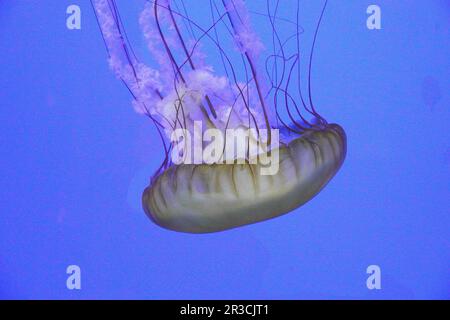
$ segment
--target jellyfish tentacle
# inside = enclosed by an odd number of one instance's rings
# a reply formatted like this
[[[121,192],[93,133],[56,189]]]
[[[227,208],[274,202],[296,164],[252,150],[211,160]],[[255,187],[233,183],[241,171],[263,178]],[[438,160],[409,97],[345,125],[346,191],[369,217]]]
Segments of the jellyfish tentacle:
[[[306,104],[301,87],[302,82],[301,79],[301,62],[300,41],[300,33],[297,31],[296,42],[296,46],[298,58],[297,78],[298,84],[298,93],[303,106],[306,111],[311,114],[315,116],[314,114]],[[300,25],[299,21],[300,19],[300,5],[301,4],[297,3],[296,16],[296,27],[298,31]]]
[[[137,60],[129,44],[119,16],[115,1],[111,0],[91,0],[95,15],[101,30],[102,38],[108,53],[111,67],[119,78],[124,82],[140,103],[142,102],[145,88],[142,87],[142,81],[149,88],[152,93],[149,100],[160,99],[162,96],[159,87],[161,86],[157,78],[157,72],[147,67]],[[132,59],[130,52],[134,55]]]
[[[158,8],[160,7],[158,3],[158,0],[154,0],[154,13],[157,29],[161,40],[164,46],[166,53],[170,60],[171,64],[174,68],[175,70],[175,74],[179,76],[182,82],[185,82],[184,76],[179,67],[167,42],[166,38],[163,33],[160,22],[158,12]]]
[[[318,34],[324,14],[329,0],[325,0],[317,25],[315,31],[313,41],[311,48],[309,59],[308,74],[308,93],[310,105],[313,112],[319,119],[321,123],[326,123],[325,119],[316,112],[312,99],[312,86],[311,82],[312,69],[312,65],[315,47]]]
[[[185,77],[184,77],[180,67],[177,63],[169,46],[162,30],[158,14],[158,7],[162,7],[172,12],[169,6],[166,7],[158,4],[158,0],[154,0],[154,11],[155,19],[158,31],[162,42],[173,67],[175,72],[175,80],[179,76],[182,82],[186,84]],[[206,110],[202,104],[200,104],[199,107],[207,122],[209,127],[215,127],[208,114]],[[174,84],[175,89],[177,84]],[[182,101],[181,104],[182,106]]]
[[[288,112],[288,114],[291,120],[299,129],[304,130],[307,128],[303,126],[298,123],[293,117],[290,110],[288,100],[288,96],[292,102],[293,101],[295,108],[296,109],[298,114],[304,123],[305,123],[309,126],[311,126],[309,122],[302,116],[293,98],[290,96],[289,91],[289,87],[293,70],[294,70],[296,61],[298,60],[298,57],[296,57],[289,71],[284,92],[286,108]]]
[[[293,104],[298,115],[304,123],[310,127],[311,125],[307,119],[305,119],[294,100],[289,93],[288,89],[290,84],[295,65],[299,62],[300,54],[298,48],[297,53],[287,58],[284,49],[285,45],[296,36],[298,42],[299,33],[300,34],[298,22],[290,22],[296,25],[296,32],[282,42],[274,22],[278,18],[277,13],[279,2],[278,0],[273,15],[271,12],[269,0],[267,0],[267,13],[272,31],[272,39],[274,51],[266,60],[266,71],[268,75],[271,74],[268,68],[269,61],[272,57],[274,60],[272,67],[272,76],[269,77],[271,81],[271,90],[275,89],[273,97],[273,102],[276,112],[278,113],[278,96],[280,93],[284,94],[284,99],[285,107],[288,113],[288,115],[292,123],[301,130],[306,129],[293,118],[290,108],[289,103],[290,100]],[[293,59],[294,57],[294,61],[287,73],[285,88],[284,89],[280,88],[285,81],[286,69],[286,63]],[[280,78],[278,78],[278,65],[277,60],[281,58],[282,64]],[[305,104],[300,92],[301,101],[305,110],[309,111]],[[277,121],[280,121],[280,114],[277,114]],[[283,125],[286,125],[284,121],[281,121]],[[295,131],[288,127],[289,130],[295,132]],[[298,70],[298,77],[300,74],[300,70]],[[277,49],[277,44],[278,46],[278,52]]]
[[[174,26],[184,52],[189,63],[192,69],[193,70],[197,70],[196,69],[191,57],[191,54],[189,54],[184,40],[181,34],[177,23],[174,17],[173,12],[170,6],[170,4],[168,4],[168,8],[171,19],[172,22]],[[208,95],[205,95],[205,99],[207,102],[209,108],[214,118],[217,118],[217,114],[214,108]]]
[[[253,77],[264,118],[265,124],[268,131],[268,136],[267,140],[269,145],[271,144],[271,125],[269,119],[267,110],[258,77],[255,65],[251,55],[255,55],[253,50],[249,50],[249,44],[244,44],[242,34],[239,32],[236,20],[234,16],[235,13],[242,25],[245,29],[245,36],[250,38],[253,37],[253,42],[257,41],[255,35],[248,35],[251,31],[248,21],[244,21],[241,16],[239,11],[243,11],[244,11],[244,7],[242,6],[241,0],[222,0],[222,2],[227,11],[227,15],[229,18],[232,28],[236,35],[239,39],[239,42],[243,47],[244,54],[248,62]],[[236,9],[236,3],[241,4],[240,10]]]
[[[245,106],[247,110],[248,127],[251,128],[252,124],[251,123],[252,120],[259,137],[259,127],[254,115],[248,107],[250,99],[250,87],[249,85],[253,78],[249,79],[247,67],[244,56],[242,57],[246,83],[244,87],[246,92],[246,97],[241,96],[241,92],[238,96],[235,96],[234,102],[233,102],[229,116],[227,118],[225,129],[229,128],[228,127],[231,115],[234,110],[238,98],[241,97],[244,101]],[[214,8],[212,0],[210,0],[210,9],[213,23],[215,40],[218,44],[219,40],[216,25],[219,21],[222,21],[222,17],[226,16],[227,13],[220,15],[218,7],[214,0]],[[228,70],[225,63],[223,50],[220,49],[219,52],[225,72],[227,78],[231,78],[229,76]],[[228,25],[224,23],[225,28],[230,35],[233,35],[233,32],[229,29]],[[216,22],[213,8],[218,12],[219,18]],[[230,64],[230,66],[234,75],[234,68]],[[235,86],[238,86],[237,82]]]
[[[258,133],[259,133],[259,129],[258,124],[255,117],[249,107],[249,87],[248,85],[250,81],[248,78],[247,67],[245,63],[243,64],[245,71],[247,81],[245,86],[247,94],[247,99],[245,99],[245,96],[237,82],[236,75],[233,67],[227,55],[221,47],[220,47],[216,29],[216,24],[224,18],[228,14],[224,13],[219,18],[217,21],[213,19],[213,24],[206,30],[204,30],[198,26],[195,22],[193,22],[188,18],[189,22],[191,26],[193,25],[202,31],[203,35],[197,39],[195,43],[192,48],[190,55],[192,54],[202,37],[207,36],[211,38],[208,34],[210,30],[214,30],[216,38],[213,42],[219,50],[220,55],[223,62],[225,65],[224,58],[228,61],[230,66],[233,76],[236,88],[238,88],[239,93],[231,107],[231,111],[234,112],[234,107],[237,101],[237,98],[241,97],[246,108],[249,121],[250,123],[250,117],[253,122]],[[225,71],[227,75],[227,78],[229,78],[228,69],[224,66]],[[229,33],[232,34],[232,33],[225,24]],[[225,130],[228,126],[228,122],[229,118],[228,116],[227,123]],[[218,10],[216,5],[215,4],[216,10]]]
[[[223,56],[230,67],[231,74],[233,82],[235,87],[239,92],[238,97],[240,97],[247,111],[251,116],[254,122],[255,126],[259,126],[250,108],[249,103],[245,98],[245,95],[241,87],[238,82],[237,74],[230,59],[224,50],[220,45],[208,32],[214,27],[211,27],[207,30],[204,29],[198,24],[195,21],[191,20],[179,12],[173,11],[175,15],[178,15],[186,19],[196,28],[202,32],[202,37],[206,37],[211,40],[218,50],[223,53]],[[198,40],[201,38],[200,36]]]
[[[122,23],[115,1],[111,0],[91,0],[91,5],[93,9],[95,17],[100,28],[102,38],[108,53],[111,68],[115,71],[117,76],[124,84],[131,94],[136,104],[141,104],[145,110],[144,114],[151,119],[157,129],[164,151],[164,160],[160,167],[156,172],[157,174],[168,161],[169,149],[163,136],[161,131],[164,127],[152,114],[147,105],[150,102],[163,99],[162,95],[159,88],[161,87],[157,79],[150,79],[149,76],[156,76],[157,72],[151,69],[139,62],[130,44]],[[148,88],[150,93],[150,97],[143,92]],[[141,65],[139,69],[142,72],[137,71],[137,65]],[[141,82],[145,83],[144,87]]]

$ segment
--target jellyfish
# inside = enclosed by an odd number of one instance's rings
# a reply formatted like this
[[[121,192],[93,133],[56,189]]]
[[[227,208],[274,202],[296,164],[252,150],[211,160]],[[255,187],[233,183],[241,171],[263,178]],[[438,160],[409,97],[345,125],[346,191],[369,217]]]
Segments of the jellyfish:
[[[346,134],[340,125],[328,122],[319,114],[312,101],[311,70],[314,49],[319,29],[326,7],[326,0],[319,16],[307,62],[307,95],[302,88],[301,65],[303,59],[300,37],[303,31],[299,22],[299,4],[292,7],[294,19],[280,17],[280,2],[267,0],[264,11],[251,13],[243,0],[207,0],[186,3],[182,0],[160,0],[146,1],[138,21],[145,41],[156,68],[151,68],[139,58],[130,43],[115,0],[91,0],[108,54],[110,67],[131,93],[134,110],[150,119],[160,136],[165,158],[152,177],[142,196],[142,206],[148,217],[159,226],[175,231],[190,233],[208,233],[226,230],[274,218],[292,211],[309,201],[322,190],[342,166],[346,155]],[[255,15],[264,18],[269,26],[272,49],[268,51],[255,31],[250,17]],[[278,27],[282,22],[292,26],[292,35],[283,37]],[[202,17],[194,18],[195,6],[203,6]],[[208,62],[211,55],[216,64]]]

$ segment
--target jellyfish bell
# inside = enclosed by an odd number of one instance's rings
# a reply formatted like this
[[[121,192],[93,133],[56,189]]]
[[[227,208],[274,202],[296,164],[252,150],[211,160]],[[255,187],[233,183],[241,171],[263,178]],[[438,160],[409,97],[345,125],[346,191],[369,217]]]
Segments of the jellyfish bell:
[[[258,68],[258,62],[263,46],[251,26],[249,15],[242,0],[210,0],[210,27],[203,27],[191,18],[182,1],[158,0],[148,1],[139,19],[149,49],[159,66],[158,71],[147,67],[135,55],[127,39],[115,0],[93,0],[94,8],[109,55],[110,66],[131,92],[135,109],[149,117],[156,127],[162,139],[165,159],[152,178],[150,184],[143,192],[142,205],[149,218],[161,227],[181,232],[196,233],[216,232],[270,219],[292,211],[313,198],[333,177],[343,164],[347,148],[345,131],[337,124],[329,124],[316,110],[311,99],[311,64],[317,32],[326,6],[326,1],[321,13],[315,34],[309,62],[308,99],[304,99],[299,82],[296,98],[291,88],[295,72],[300,73],[300,52],[288,56],[285,45],[276,30],[277,14],[268,7],[267,15],[274,35],[274,51],[266,61],[267,78],[271,81],[266,81]],[[215,49],[222,62],[222,76],[204,61],[200,48],[201,41],[208,41]],[[226,35],[233,41],[235,52],[241,60],[243,72],[239,73],[229,51],[220,44]],[[299,41],[298,6],[293,39]],[[171,154],[182,155],[184,160],[189,160],[192,153],[195,161],[173,161]],[[217,132],[214,143],[210,139],[198,141],[195,137],[212,137],[209,130]],[[174,141],[173,136],[179,129],[186,133],[180,141]],[[205,151],[212,149],[217,157],[205,157]],[[233,138],[228,138],[229,129],[235,130]],[[236,146],[234,137],[244,142]],[[269,59],[273,64],[267,67]]]
[[[339,169],[344,161],[346,150],[346,139],[344,131],[339,125],[331,124],[323,129],[309,131],[278,150],[279,154],[280,169],[273,175],[259,175],[261,164],[232,164],[200,165],[190,164],[170,167],[157,177],[151,185],[145,189],[142,201],[145,212],[156,224],[172,230],[194,233],[202,233],[220,231],[273,218],[289,212],[310,200],[326,185]]]

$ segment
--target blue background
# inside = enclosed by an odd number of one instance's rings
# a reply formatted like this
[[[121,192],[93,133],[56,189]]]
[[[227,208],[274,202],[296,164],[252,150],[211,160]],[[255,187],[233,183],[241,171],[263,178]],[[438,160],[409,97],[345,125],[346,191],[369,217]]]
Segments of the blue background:
[[[292,213],[270,221],[215,234],[193,235],[170,232],[151,223],[140,208],[140,195],[164,155],[154,128],[147,119],[134,113],[127,90],[108,68],[105,49],[88,0],[61,1],[37,1],[1,1],[0,6],[0,92],[1,124],[0,147],[0,298],[55,298],[60,299],[101,298],[285,298],[289,299],[310,298],[450,298],[450,147],[449,143],[450,99],[450,5],[448,1],[330,1],[317,42],[313,77],[315,104],[326,118],[343,126],[348,134],[348,156],[341,171],[317,197]],[[118,1],[122,16],[129,26],[128,32],[139,53],[145,57],[145,48],[137,23],[137,15],[144,1]],[[310,37],[321,8],[321,2],[303,1],[305,37]],[[366,27],[366,8],[374,2],[382,8],[382,30],[369,31]],[[66,7],[71,4],[79,4],[82,11],[82,30],[66,29]],[[82,290],[66,289],[66,266],[78,264],[82,272]],[[380,265],[382,273],[382,290],[368,290],[366,268],[373,264]],[[188,1],[193,10],[201,10],[200,1]]]

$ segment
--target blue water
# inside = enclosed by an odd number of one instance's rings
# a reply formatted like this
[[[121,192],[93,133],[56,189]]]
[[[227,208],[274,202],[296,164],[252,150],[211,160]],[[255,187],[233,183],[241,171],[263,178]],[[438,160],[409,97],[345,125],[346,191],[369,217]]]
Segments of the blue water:
[[[309,203],[289,214],[273,220],[215,234],[201,235],[180,234],[162,229],[150,222],[141,209],[140,195],[164,155],[155,129],[148,120],[132,111],[129,93],[108,68],[105,49],[89,1],[85,0],[5,1],[0,3],[0,92],[1,124],[0,147],[0,298],[55,299],[110,298],[201,298],[292,299],[325,298],[450,299],[450,96],[450,6],[448,1],[330,1],[317,42],[313,78],[315,104],[326,118],[343,126],[348,134],[348,155],[342,169],[326,188]],[[137,24],[137,15],[144,1],[121,0],[118,4],[137,52],[145,58],[145,48]],[[305,47],[310,46],[312,33],[321,7],[319,1],[303,1]],[[368,30],[366,26],[366,8],[374,2],[382,9],[382,30]],[[77,3],[82,9],[82,30],[66,29],[66,7]],[[366,267],[377,264],[381,269],[381,290],[368,290]],[[68,290],[66,268],[74,264],[81,268],[81,290]],[[194,10],[204,10],[198,1],[187,1]]]

